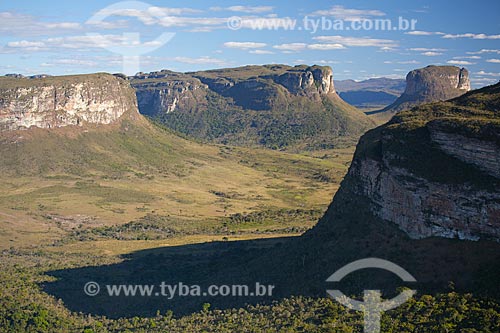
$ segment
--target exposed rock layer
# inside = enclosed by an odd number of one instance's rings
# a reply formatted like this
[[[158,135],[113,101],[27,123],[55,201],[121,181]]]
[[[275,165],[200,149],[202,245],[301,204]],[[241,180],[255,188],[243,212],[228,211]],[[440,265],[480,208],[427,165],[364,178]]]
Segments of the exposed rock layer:
[[[114,123],[128,110],[137,110],[134,92],[127,81],[109,74],[93,74],[69,76],[34,78],[22,78],[4,77],[0,78],[0,130],[13,130],[26,129],[31,127],[46,128],[62,127],[72,125],[96,124],[103,125]]]
[[[500,110],[498,103],[500,95],[500,83],[465,95],[451,101],[424,105],[398,114],[389,123],[369,132],[363,136],[358,145],[353,162],[338,194],[344,199],[348,197],[366,198],[370,210],[375,217],[395,224],[412,238],[441,237],[473,240],[486,239],[500,240]],[[354,206],[346,209],[355,210]]]

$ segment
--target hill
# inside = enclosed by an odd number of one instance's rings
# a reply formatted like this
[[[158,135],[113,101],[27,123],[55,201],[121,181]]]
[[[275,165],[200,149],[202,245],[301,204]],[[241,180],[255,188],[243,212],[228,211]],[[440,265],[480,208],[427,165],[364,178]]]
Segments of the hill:
[[[166,70],[147,74],[142,73],[130,78],[132,86],[136,89],[140,112],[159,120],[169,128],[196,138],[211,142],[247,146],[260,146],[276,149],[322,149],[350,145],[356,142],[360,135],[369,128],[374,126],[372,121],[361,112],[343,101],[335,92],[332,70],[328,67],[306,66],[265,65],[187,73],[174,73]]]

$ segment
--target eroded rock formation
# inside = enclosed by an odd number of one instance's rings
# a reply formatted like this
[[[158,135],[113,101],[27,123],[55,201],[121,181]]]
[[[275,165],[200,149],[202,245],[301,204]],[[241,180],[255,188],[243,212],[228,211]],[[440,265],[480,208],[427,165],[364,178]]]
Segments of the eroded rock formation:
[[[104,125],[114,123],[128,110],[137,111],[134,91],[127,81],[109,74],[93,74],[89,75],[82,75],[38,78],[0,77],[0,130],[12,130],[27,129],[31,127],[46,128],[62,127],[71,125],[98,124]]]

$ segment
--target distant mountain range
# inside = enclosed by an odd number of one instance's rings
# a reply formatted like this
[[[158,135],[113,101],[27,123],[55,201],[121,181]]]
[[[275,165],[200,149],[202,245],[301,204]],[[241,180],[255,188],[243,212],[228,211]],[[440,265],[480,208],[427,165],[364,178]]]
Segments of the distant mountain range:
[[[382,108],[394,102],[404,91],[406,84],[405,79],[373,78],[364,81],[344,80],[336,80],[335,83],[336,89],[342,99],[343,99],[350,104],[359,108],[366,109]]]

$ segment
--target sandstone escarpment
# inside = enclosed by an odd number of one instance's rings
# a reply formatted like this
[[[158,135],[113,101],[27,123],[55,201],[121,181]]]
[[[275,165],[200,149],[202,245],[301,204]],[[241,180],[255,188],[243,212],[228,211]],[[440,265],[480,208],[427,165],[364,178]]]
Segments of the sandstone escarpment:
[[[129,78],[136,91],[140,112],[157,119],[172,129],[200,139],[226,144],[260,146],[282,148],[296,144],[311,147],[327,148],[340,142],[354,144],[363,131],[374,126],[373,122],[361,112],[340,99],[335,91],[333,80],[333,70],[329,67],[300,65],[294,67],[283,65],[263,65],[185,73],[178,73],[166,70],[146,74],[142,73]]]
[[[349,179],[357,179],[353,190],[353,194],[370,198],[370,208],[374,215],[386,221],[394,223],[411,237],[417,239],[435,236],[449,238],[476,240],[483,238],[500,240],[500,194],[494,191],[475,189],[468,185],[444,184],[421,177],[404,168],[390,167],[390,156],[383,156],[382,162],[368,158],[354,162],[348,175]]]
[[[109,74],[93,74],[69,76],[33,78],[0,77],[0,131],[27,129],[31,127],[46,128],[53,128],[74,125],[94,124],[103,125],[115,123],[126,111],[137,112],[137,108],[134,91],[126,80]]]
[[[414,106],[426,103],[448,100],[462,95],[471,89],[468,70],[454,66],[428,66],[424,68],[414,70],[408,73],[406,77],[406,88],[403,94],[392,104],[380,111],[385,112],[395,113],[402,110],[409,109]]]
[[[500,83],[468,94],[449,102],[428,104],[398,114],[389,123],[369,132],[360,139],[352,165],[338,194],[344,197],[364,198],[373,216],[396,225],[412,238],[441,237],[473,240],[486,239],[500,240],[500,115],[498,106],[491,107],[500,95]]]

